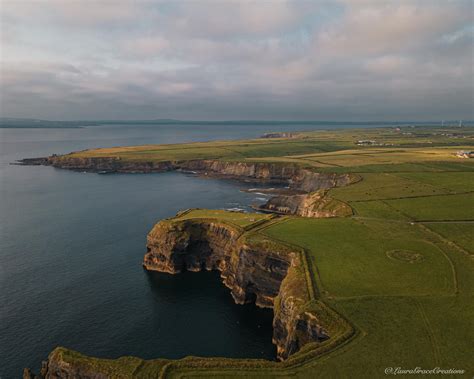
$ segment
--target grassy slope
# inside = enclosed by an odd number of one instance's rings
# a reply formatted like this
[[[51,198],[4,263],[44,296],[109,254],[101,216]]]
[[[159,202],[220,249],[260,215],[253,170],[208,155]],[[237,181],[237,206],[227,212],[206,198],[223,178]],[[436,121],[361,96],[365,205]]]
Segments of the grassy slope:
[[[412,226],[407,223],[389,223],[377,220],[331,219],[307,219],[299,218],[278,224],[266,230],[270,236],[283,238],[292,243],[301,245],[311,252],[311,261],[320,274],[320,281],[326,296],[335,298],[371,295],[389,296],[408,295],[445,295],[452,294],[454,290],[453,276],[449,262],[439,251],[436,246],[426,242],[423,231],[417,226]],[[408,263],[392,259],[385,253],[396,249],[410,250],[421,254],[425,257],[422,263]]]
[[[443,222],[443,220],[473,220],[474,161],[455,158],[452,153],[462,148],[472,149],[474,129],[464,128],[464,137],[442,135],[454,130],[402,128],[400,133],[390,129],[329,131],[306,133],[304,140],[259,140],[96,150],[77,153],[81,156],[119,156],[123,159],[182,159],[213,158],[235,160],[295,162],[307,166],[313,166],[319,171],[360,173],[362,182],[329,191],[330,195],[351,205],[355,213],[352,218],[336,219],[311,219],[288,217],[267,221],[260,215],[246,215],[204,210],[194,210],[178,217],[217,218],[253,230],[272,238],[303,247],[308,252],[309,264],[321,300],[340,313],[356,327],[356,336],[336,349],[316,357],[302,352],[295,355],[299,359],[297,364],[284,366],[252,360],[182,360],[168,365],[161,375],[174,378],[209,377],[318,377],[325,378],[356,377],[383,377],[385,367],[460,368],[467,370],[465,377],[473,377],[474,365],[471,355],[474,336],[474,277],[473,273],[474,222]],[[386,252],[399,249],[422,254],[424,259],[417,263],[398,261],[388,256]],[[165,363],[147,361],[133,374],[153,378]],[[382,147],[354,147],[354,140],[373,139],[390,146]],[[109,361],[104,361],[107,366],[117,367]]]
[[[257,222],[262,222],[266,220],[270,220],[272,217],[272,215],[266,214],[253,214],[237,212],[232,212],[221,210],[199,209],[192,209],[182,213],[177,217],[172,218],[175,220],[181,220],[201,218],[210,219],[216,219],[224,221],[238,226],[244,228],[253,224]]]
[[[464,249],[470,254],[474,255],[474,223],[446,223],[440,222],[442,223],[431,223],[426,225],[431,229],[436,232],[445,238],[447,238]]]

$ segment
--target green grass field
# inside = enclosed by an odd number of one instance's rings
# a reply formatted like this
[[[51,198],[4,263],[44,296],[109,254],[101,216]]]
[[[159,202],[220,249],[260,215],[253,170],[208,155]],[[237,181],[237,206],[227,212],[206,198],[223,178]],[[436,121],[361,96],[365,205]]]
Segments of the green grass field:
[[[405,222],[395,223],[375,220],[333,219],[311,219],[297,218],[281,223],[264,230],[270,236],[303,246],[310,252],[311,262],[314,267],[314,272],[319,272],[321,289],[328,296],[333,298],[371,295],[392,296],[446,295],[454,293],[455,285],[450,263],[437,247],[425,240],[424,232],[415,225],[411,225]],[[409,250],[422,255],[424,260],[419,263],[409,263],[392,259],[386,253],[397,249]]]
[[[409,216],[415,220],[474,220],[474,193],[466,193],[468,194],[447,195],[424,197],[405,199],[387,200],[386,203],[390,206]]]
[[[112,156],[127,160],[163,160],[208,159],[294,163],[323,172],[357,172],[362,179],[357,183],[329,190],[329,196],[350,205],[354,214],[350,217],[323,219],[301,218],[293,216],[278,217],[261,214],[238,213],[215,210],[193,209],[178,215],[175,220],[196,219],[221,220],[241,227],[250,239],[270,245],[275,240],[303,250],[307,256],[306,281],[316,294],[309,306],[316,307],[322,305],[336,312],[356,332],[349,338],[341,338],[333,347],[331,343],[305,347],[284,363],[255,360],[193,358],[171,361],[145,361],[128,358],[105,360],[85,357],[69,351],[62,352],[69,362],[78,362],[113,377],[208,378],[383,378],[387,368],[464,369],[465,373],[454,377],[472,378],[474,374],[473,344],[474,336],[474,159],[459,159],[454,155],[457,150],[474,148],[474,128],[403,127],[399,130],[392,128],[357,129],[305,132],[292,139],[260,139],[241,141],[224,141],[175,145],[144,146],[89,150],[72,154],[76,157],[97,157]],[[376,140],[376,146],[357,146],[357,140]],[[414,375],[396,375],[408,379]]]
[[[269,214],[244,213],[240,212],[232,212],[221,210],[199,209],[191,209],[191,210],[184,212],[177,217],[173,218],[175,220],[198,219],[202,218],[205,219],[214,219],[231,223],[243,228],[247,227],[258,222],[266,220],[270,220],[273,216]]]
[[[458,222],[442,222],[438,223],[433,223],[425,224],[428,228],[436,232],[445,238],[450,240],[458,245],[470,253],[474,255],[474,223]]]

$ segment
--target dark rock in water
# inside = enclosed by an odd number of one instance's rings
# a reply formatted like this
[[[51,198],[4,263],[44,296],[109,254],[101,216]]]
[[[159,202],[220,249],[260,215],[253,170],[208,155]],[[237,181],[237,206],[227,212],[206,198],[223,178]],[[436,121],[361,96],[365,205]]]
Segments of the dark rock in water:
[[[26,367],[23,371],[23,379],[34,379],[36,376],[32,373],[31,369],[27,368]]]
[[[27,158],[20,160],[10,164],[17,165],[48,165],[48,157],[42,157],[38,158]]]

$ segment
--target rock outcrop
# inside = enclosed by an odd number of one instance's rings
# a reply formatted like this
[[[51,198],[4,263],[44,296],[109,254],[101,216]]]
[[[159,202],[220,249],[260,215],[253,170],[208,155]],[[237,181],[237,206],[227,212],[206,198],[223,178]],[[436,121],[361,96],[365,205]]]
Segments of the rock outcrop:
[[[136,357],[126,356],[115,359],[108,359],[89,357],[63,347],[57,347],[48,355],[47,360],[43,361],[39,375],[35,375],[30,369],[24,369],[23,374],[23,379],[98,379],[121,378],[135,378],[140,377],[151,378],[149,377],[157,378],[158,374],[150,376],[150,372],[143,375],[137,374],[140,369],[146,372],[149,366],[155,367],[154,372],[159,371],[159,368],[168,362],[168,360],[162,359],[155,359],[148,362]]]
[[[254,303],[258,306],[274,308],[274,330],[273,341],[277,347],[278,358],[282,360],[299,350],[306,343],[319,341],[329,338],[326,332],[320,324],[316,315],[303,311],[304,306],[310,299],[301,256],[301,252],[291,250],[286,246],[264,238],[248,238],[237,228],[223,222],[200,219],[176,221],[168,220],[157,223],[149,234],[147,240],[147,251],[143,263],[145,269],[175,274],[185,270],[195,271],[216,269],[220,271],[223,282],[230,289],[236,304]]]
[[[78,157],[67,155],[54,155],[43,158],[29,158],[19,161],[18,164],[23,165],[39,165],[52,166],[58,168],[79,171],[93,172],[122,173],[142,173],[163,172],[176,169],[175,165],[169,161],[139,161],[123,160],[119,157]]]
[[[273,197],[264,204],[258,207],[259,210],[282,214],[286,214],[297,215],[303,217],[323,218],[336,217],[344,217],[352,215],[352,208],[344,202],[334,199],[327,195],[327,191],[321,190],[310,194],[292,195],[282,195]]]
[[[86,365],[76,364],[71,365],[70,363],[62,359],[55,349],[49,356],[47,360],[42,362],[42,365],[40,375],[36,375],[28,368],[24,369],[23,374],[23,379],[62,379],[67,378],[108,379],[108,376]]]

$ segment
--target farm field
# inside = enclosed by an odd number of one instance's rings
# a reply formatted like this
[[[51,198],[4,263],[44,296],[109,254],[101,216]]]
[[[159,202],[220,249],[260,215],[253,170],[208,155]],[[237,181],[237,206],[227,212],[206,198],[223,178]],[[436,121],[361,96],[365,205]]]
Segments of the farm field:
[[[403,222],[397,223],[374,220],[334,219],[307,219],[299,218],[280,223],[265,230],[266,234],[276,239],[281,239],[304,247],[309,251],[314,272],[319,272],[319,288],[325,295],[332,298],[375,295],[386,296],[395,296],[446,295],[453,294],[455,290],[455,283],[449,260],[442,254],[436,246],[426,241],[423,231],[416,226]],[[409,262],[391,257],[390,252],[398,250],[408,251],[422,255],[420,262]]]
[[[86,150],[72,153],[66,156],[79,158],[102,157],[118,157],[125,160],[151,160],[156,161],[200,159],[245,160],[257,161],[261,159],[268,161],[290,160],[296,163],[300,162],[315,167],[355,167],[361,165],[397,164],[411,162],[457,161],[453,154],[456,150],[473,148],[474,142],[472,137],[474,128],[468,127],[457,130],[455,134],[447,136],[442,134],[452,133],[452,130],[440,128],[416,128],[404,127],[399,130],[388,128],[356,129],[329,131],[301,132],[290,138],[261,138],[249,140],[201,142],[182,144],[129,146]],[[358,145],[359,140],[373,140],[373,145]]]
[[[474,220],[474,193],[465,193],[467,194],[445,195],[402,199],[390,200],[385,201],[388,205],[418,221],[425,220],[425,221],[438,220]]]
[[[474,222],[471,223],[467,222],[434,222],[432,223],[425,223],[425,226],[460,246],[474,256]]]

